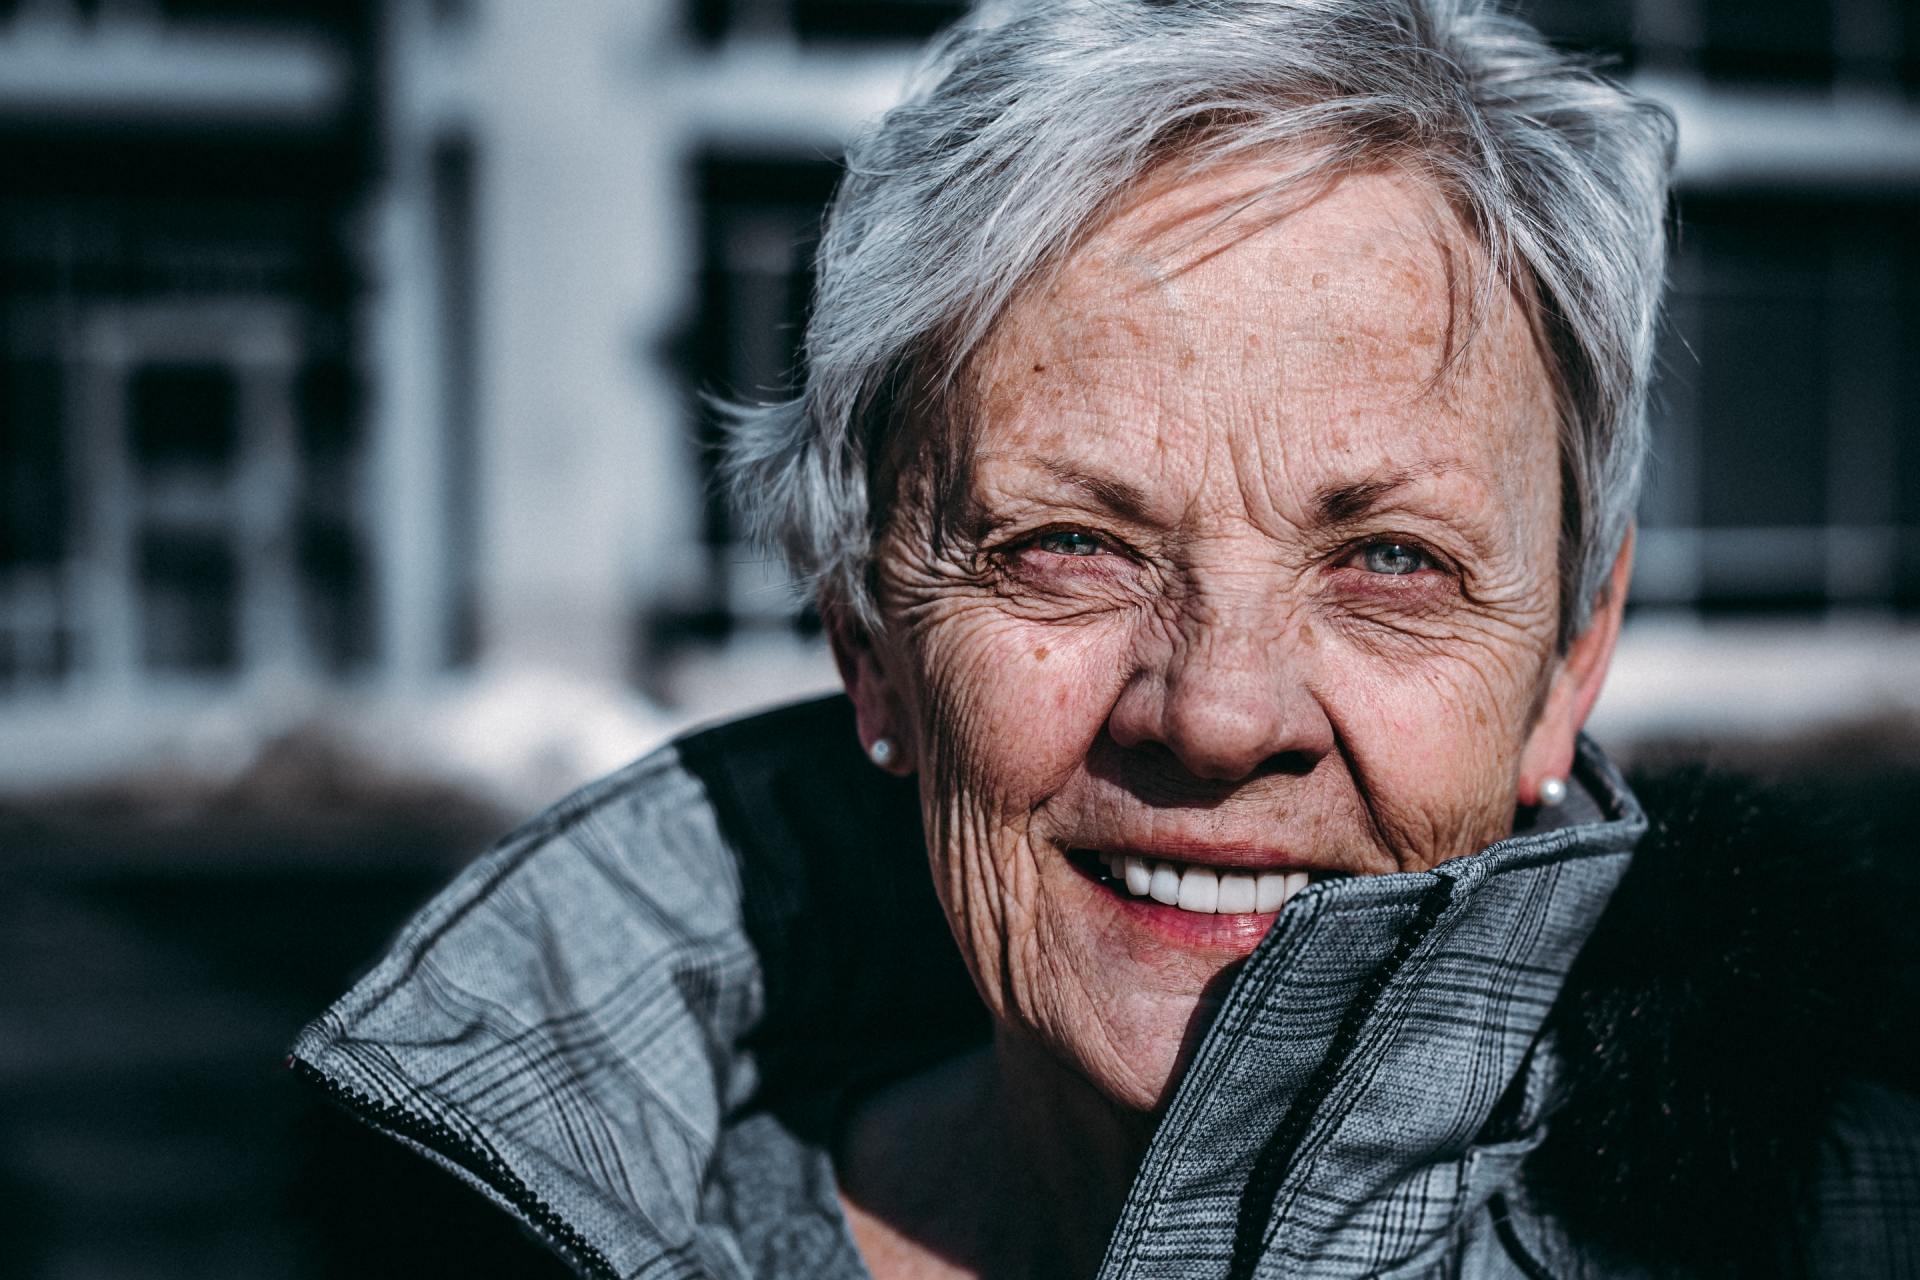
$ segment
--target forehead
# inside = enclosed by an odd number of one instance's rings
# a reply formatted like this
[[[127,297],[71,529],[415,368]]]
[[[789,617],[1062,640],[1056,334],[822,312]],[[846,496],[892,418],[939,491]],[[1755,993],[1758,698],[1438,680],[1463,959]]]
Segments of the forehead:
[[[1240,168],[1148,190],[1080,247],[1057,273],[1016,300],[992,335],[979,362],[981,460],[1002,449],[1156,450],[1177,470],[1183,460],[1220,452],[1281,454],[1295,473],[1339,464],[1462,466],[1490,473],[1553,448],[1552,385],[1524,310],[1505,288],[1473,292],[1484,276],[1485,258],[1444,203],[1414,179],[1386,172],[1350,175],[1296,207],[1276,213],[1258,198],[1280,175],[1267,169]]]

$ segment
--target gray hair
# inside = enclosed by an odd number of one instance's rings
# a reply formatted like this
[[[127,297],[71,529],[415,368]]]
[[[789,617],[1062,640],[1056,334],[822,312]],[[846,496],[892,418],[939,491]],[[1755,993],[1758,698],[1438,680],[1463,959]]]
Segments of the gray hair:
[[[869,556],[888,514],[876,481],[900,436],[931,416],[949,414],[964,365],[1020,288],[1059,264],[1153,167],[1170,161],[1199,167],[1257,153],[1299,157],[1277,201],[1355,169],[1391,164],[1419,173],[1453,206],[1497,270],[1524,280],[1558,385],[1563,486],[1560,635],[1563,644],[1584,629],[1632,520],[1647,444],[1647,390],[1665,256],[1664,212],[1673,147],[1672,118],[1551,47],[1493,0],[1018,0],[982,9],[935,42],[905,100],[851,147],[818,253],[815,301],[804,339],[804,387],[792,401],[727,407],[726,480],[752,531],[830,602],[873,624]]]

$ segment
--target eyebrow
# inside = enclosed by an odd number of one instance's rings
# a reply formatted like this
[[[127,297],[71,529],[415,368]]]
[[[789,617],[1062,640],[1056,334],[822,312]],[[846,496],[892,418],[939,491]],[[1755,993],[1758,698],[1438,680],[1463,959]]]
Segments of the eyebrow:
[[[1057,459],[1041,458],[1035,462],[1053,478],[1081,491],[1104,507],[1132,521],[1145,524],[1151,522],[1151,504],[1143,489],[1119,478],[1085,471],[1071,464]]]
[[[1316,505],[1323,521],[1334,524],[1349,522],[1369,513],[1381,505],[1396,492],[1419,480],[1459,470],[1458,463],[1438,462],[1409,467],[1325,488],[1317,494]]]

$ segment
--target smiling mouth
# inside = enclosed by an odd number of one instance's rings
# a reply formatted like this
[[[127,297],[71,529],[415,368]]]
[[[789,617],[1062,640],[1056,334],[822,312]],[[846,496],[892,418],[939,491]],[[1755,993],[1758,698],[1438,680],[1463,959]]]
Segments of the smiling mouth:
[[[1296,893],[1334,873],[1298,871],[1231,871],[1192,863],[1076,848],[1070,854],[1084,869],[1122,896],[1145,899],[1186,912],[1203,915],[1271,914],[1279,911]]]

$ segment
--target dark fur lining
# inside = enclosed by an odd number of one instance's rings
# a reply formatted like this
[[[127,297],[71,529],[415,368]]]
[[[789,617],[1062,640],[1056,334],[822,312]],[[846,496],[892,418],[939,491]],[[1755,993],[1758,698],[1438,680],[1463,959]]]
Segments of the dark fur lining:
[[[1547,1026],[1567,1064],[1563,1099],[1527,1172],[1527,1193],[1585,1251],[1664,1274],[1741,1277],[1796,1274],[1805,1233],[1805,1190],[1838,1087],[1866,1061],[1892,1013],[1889,904],[1875,895],[1870,841],[1811,818],[1811,806],[1790,795],[1692,770],[1634,784],[1653,822],[1628,874],[1573,969]]]

